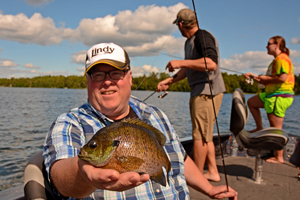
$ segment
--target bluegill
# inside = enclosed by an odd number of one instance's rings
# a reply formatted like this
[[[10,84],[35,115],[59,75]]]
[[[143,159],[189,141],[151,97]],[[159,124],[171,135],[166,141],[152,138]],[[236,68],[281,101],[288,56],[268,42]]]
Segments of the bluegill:
[[[88,162],[96,167],[100,167],[104,169],[113,169],[121,173],[133,171],[141,174],[145,173],[149,174],[151,180],[153,180],[166,187],[166,182],[170,183],[168,174],[171,168],[171,163],[163,148],[166,142],[166,138],[164,134],[152,126],[136,118],[132,118],[130,119],[125,119],[119,122],[116,122],[111,125],[101,129],[91,138],[89,142],[82,147],[78,156],[81,159]]]

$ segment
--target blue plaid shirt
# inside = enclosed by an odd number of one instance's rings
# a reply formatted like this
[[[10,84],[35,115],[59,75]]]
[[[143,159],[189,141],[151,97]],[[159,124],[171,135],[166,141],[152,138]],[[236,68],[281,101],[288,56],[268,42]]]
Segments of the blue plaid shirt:
[[[165,134],[167,141],[164,147],[171,162],[172,167],[169,173],[169,180],[170,186],[164,187],[157,183],[151,180],[137,187],[121,192],[117,192],[106,190],[97,190],[85,199],[130,199],[134,200],[139,199],[179,199],[177,200],[189,199],[189,193],[184,174],[184,161],[185,151],[167,116],[159,109],[153,106],[144,103],[135,97],[131,96],[129,104],[141,120],[142,120],[150,124]],[[51,164],[58,159],[70,158],[78,155],[82,146],[87,143],[96,132],[102,128],[111,124],[113,121],[107,118],[102,114],[93,108],[89,102],[78,108],[72,109],[70,112],[60,115],[52,125],[45,140],[44,147],[44,161],[48,175]]]

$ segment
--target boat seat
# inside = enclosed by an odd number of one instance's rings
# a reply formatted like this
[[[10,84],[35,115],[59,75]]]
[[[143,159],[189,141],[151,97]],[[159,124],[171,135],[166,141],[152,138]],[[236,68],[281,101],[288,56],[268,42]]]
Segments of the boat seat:
[[[287,134],[283,131],[277,128],[271,127],[252,133],[247,132],[244,128],[249,118],[249,113],[248,108],[245,101],[245,97],[241,89],[237,88],[234,92],[233,95],[231,113],[230,126],[230,130],[234,135],[239,146],[239,149],[247,148],[257,150],[255,155],[256,159],[255,170],[255,182],[259,184],[262,183],[262,171],[263,161],[261,157],[261,150],[282,150],[287,143],[289,139]]]
[[[27,164],[25,168],[24,175],[24,191],[25,199],[28,200],[35,200],[52,199],[56,199],[56,197],[52,191],[50,184],[48,180],[47,175],[43,161],[43,150],[36,152],[30,159]]]

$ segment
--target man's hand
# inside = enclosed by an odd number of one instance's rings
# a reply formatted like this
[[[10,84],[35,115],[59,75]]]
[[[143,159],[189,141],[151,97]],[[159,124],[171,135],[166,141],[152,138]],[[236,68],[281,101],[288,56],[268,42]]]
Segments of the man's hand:
[[[181,62],[183,61],[179,60],[173,60],[169,62],[166,66],[166,70],[168,70],[170,72],[174,72],[176,68],[177,69],[180,69],[181,67]]]
[[[172,82],[172,79],[174,78],[170,77],[158,83],[157,87],[157,91],[159,94],[159,92],[168,90],[169,86]]]
[[[245,78],[250,79],[250,78],[254,78],[254,80],[256,76],[257,78],[257,75],[250,72],[243,74]]]
[[[120,191],[124,191],[133,188],[142,184],[146,182],[151,178],[148,174],[139,175],[138,173],[134,172],[128,172],[120,174],[120,173],[114,170],[110,169],[104,169],[95,167],[81,160],[79,160],[78,164],[82,175],[86,181],[95,187],[103,190]]]

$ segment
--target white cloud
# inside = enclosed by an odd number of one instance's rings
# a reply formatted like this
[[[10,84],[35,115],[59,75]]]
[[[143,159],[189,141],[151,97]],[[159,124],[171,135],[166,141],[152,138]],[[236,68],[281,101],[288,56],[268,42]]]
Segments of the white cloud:
[[[108,15],[100,18],[90,19],[82,19],[76,29],[66,28],[62,25],[57,28],[53,20],[48,17],[44,18],[40,13],[35,13],[29,19],[25,14],[9,15],[4,15],[0,13],[0,38],[4,40],[9,40],[21,43],[28,43],[42,45],[55,45],[59,44],[63,41],[68,40],[72,42],[80,42],[89,47],[97,43],[110,41],[118,44],[127,49],[130,56],[150,56],[156,52],[162,50],[170,54],[176,53],[181,54],[184,42],[184,38],[175,38],[171,36],[172,32],[178,28],[172,22],[178,11],[186,6],[179,2],[178,4],[168,7],[163,6],[161,7],[153,5],[149,6],[140,6],[134,12],[127,10],[121,11],[114,16]]]
[[[300,44],[300,40],[296,37],[294,37],[292,38],[290,43],[293,44]]]
[[[0,14],[0,38],[4,40],[8,40],[15,41],[21,43],[28,43],[41,45],[46,46],[44,45],[49,45],[58,44],[64,40],[70,37],[73,31],[71,29],[62,27],[56,28],[55,24],[51,18],[48,17],[44,19],[40,13],[35,13],[29,19],[25,14],[21,14],[15,15],[6,15]]]
[[[267,68],[274,58],[274,57],[269,55],[264,51],[249,51],[242,54],[238,54],[232,55],[229,59],[223,58],[225,59],[221,59],[220,67],[222,72],[232,73],[237,74],[236,72],[242,73],[251,72],[255,73],[256,74],[265,74]],[[300,73],[300,65],[297,61],[300,57],[300,51],[294,50],[290,50],[290,58],[292,61],[294,68],[294,72],[295,76],[296,74]],[[236,71],[234,72],[231,71]]]
[[[16,64],[14,61],[6,59],[0,59],[0,78],[23,77],[30,77],[48,75],[63,75],[67,76],[72,74],[67,71],[39,71],[34,69],[40,69],[40,67],[34,66],[34,65],[30,63],[23,66],[21,67],[26,68],[30,68],[28,69],[20,69],[18,68],[19,64]]]
[[[131,66],[132,74],[133,72],[133,77],[137,77],[141,76],[146,75],[146,76],[153,72],[155,73],[159,73],[159,69],[155,66],[156,67],[152,67],[151,65],[145,65],[141,67],[137,67]]]
[[[295,50],[291,50],[290,48],[290,58],[293,64],[294,68],[294,73],[295,75],[299,75],[300,73],[300,51]]]
[[[157,55],[161,52],[166,52],[166,53],[171,55],[178,54],[182,57],[183,55],[183,51],[184,43],[186,39],[184,38],[174,38],[173,36],[169,35],[166,35],[159,37],[154,41],[147,43],[142,44],[139,46],[127,46],[123,48],[128,52],[128,53],[130,57],[141,56],[153,56]]]
[[[64,76],[72,75],[67,71],[46,71],[30,70],[26,70],[15,68],[11,68],[5,69],[0,67],[0,78],[6,78],[17,77],[15,78],[22,77],[33,77],[38,76],[53,75],[51,76],[60,75],[66,75]]]
[[[39,6],[40,5],[50,3],[54,1],[52,0],[25,0],[25,2],[29,5]]]
[[[24,68],[35,69],[39,69],[42,67],[36,66],[35,67],[32,63],[28,63],[22,66]]]
[[[6,59],[0,59],[0,68],[11,68],[19,66],[17,65],[19,64],[14,63],[14,61]]]
[[[6,15],[0,12],[0,39],[13,41],[25,44],[35,44],[45,46],[57,45],[67,40],[71,42],[80,42],[89,47],[100,42],[113,42],[122,46],[128,53],[130,57],[143,56],[155,56],[161,53],[172,55],[178,55],[183,57],[183,48],[185,39],[172,37],[172,33],[178,28],[172,23],[178,11],[186,6],[181,3],[169,7],[152,5],[150,6],[139,6],[135,11],[124,10],[115,15],[109,15],[93,19],[82,19],[77,28],[73,29],[69,28],[65,28],[64,22],[59,23],[59,28],[51,18],[47,17],[43,17],[40,13],[36,13],[31,16],[27,16],[23,13],[15,15]],[[71,55],[70,62],[82,65],[77,69],[80,73],[84,73],[85,54],[87,50],[82,50]],[[151,67],[151,69],[143,67],[138,67],[133,73],[140,74],[141,72],[148,73],[152,71],[159,72],[158,67]],[[14,73],[32,74],[43,75],[38,71],[28,71],[24,70],[15,70]],[[52,2],[44,0],[36,1],[26,1],[31,5],[39,5],[43,3]],[[32,65],[27,64],[22,67],[30,69],[39,69]]]
[[[300,51],[295,50],[291,50],[290,48],[290,58],[292,59],[296,58],[300,58]]]
[[[85,67],[79,67],[78,66],[77,71],[84,73],[85,69]]]
[[[86,53],[87,51],[85,50],[83,50],[72,54],[71,59],[71,63],[74,63],[79,64],[84,66],[85,64],[86,57]]]
[[[149,6],[140,6],[133,12],[128,10],[119,12],[116,16],[108,15],[102,18],[88,19],[82,19],[75,31],[74,37],[72,39],[76,41],[80,41],[87,46],[91,46],[97,43],[111,41],[120,45],[125,48],[130,56],[137,56],[141,55],[145,56],[149,56],[153,55],[153,51],[163,50],[169,53],[181,53],[184,42],[184,38],[177,39],[171,36],[172,32],[178,28],[172,24],[174,17],[181,8],[186,7],[183,3],[179,3],[169,7],[161,7],[153,5]]]
[[[239,55],[239,54],[232,55],[229,59],[223,58],[225,59],[221,59],[220,67],[226,69],[233,70],[241,73],[250,72],[256,73],[259,74],[264,74],[266,70],[266,69],[272,60],[272,56],[268,55],[265,51],[249,51],[244,53]]]

